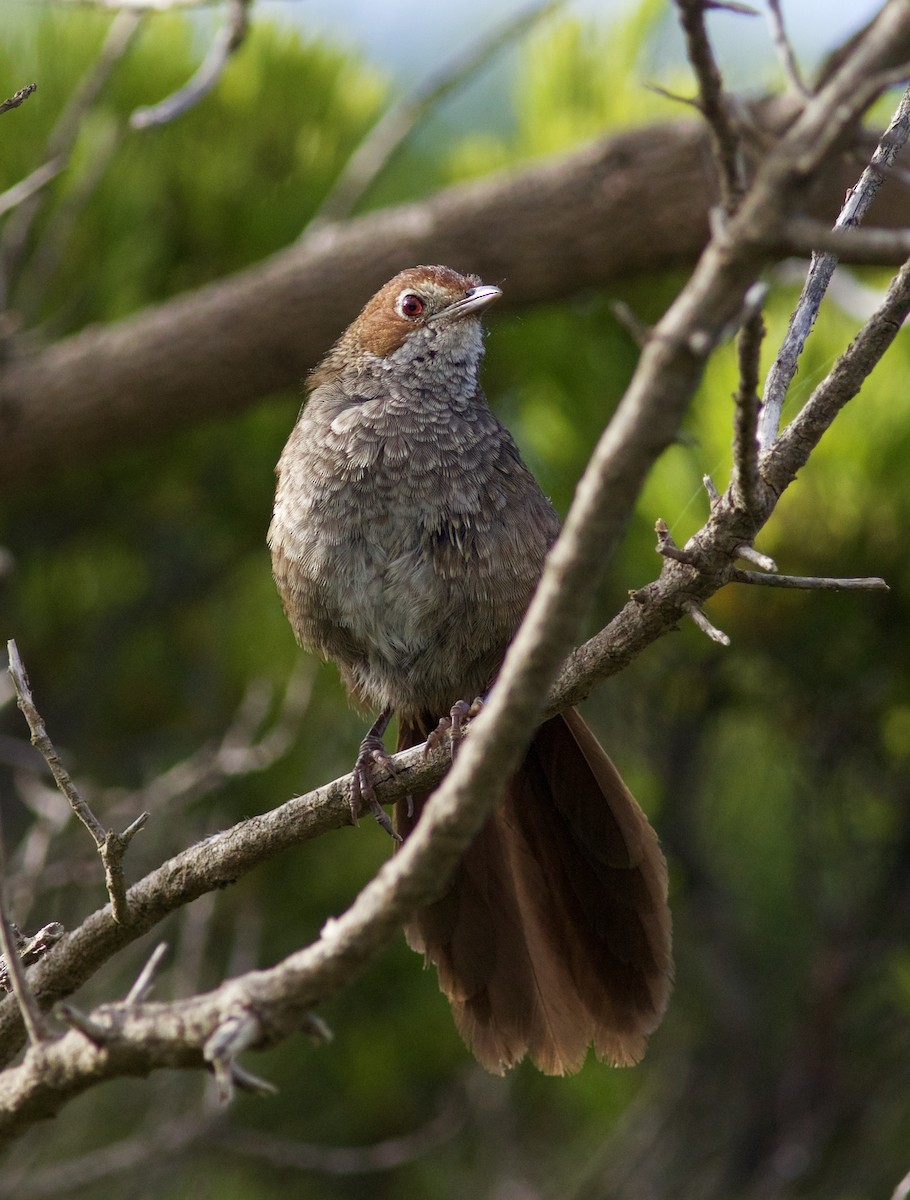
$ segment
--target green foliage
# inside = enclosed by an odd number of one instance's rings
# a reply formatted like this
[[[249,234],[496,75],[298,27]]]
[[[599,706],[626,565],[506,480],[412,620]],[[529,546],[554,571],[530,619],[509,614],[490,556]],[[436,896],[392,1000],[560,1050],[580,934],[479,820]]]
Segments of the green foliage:
[[[80,131],[71,168],[54,182],[52,210],[36,230],[37,239],[59,227],[61,209],[76,203],[79,210],[73,238],[51,292],[29,316],[53,316],[69,325],[116,318],[146,303],[198,285],[260,259],[294,240],[311,216],[351,150],[375,118],[385,89],[378,75],[334,49],[258,22],[242,49],[229,64],[217,89],[184,117],[165,126],[124,137],[124,122],[136,108],[154,103],[180,88],[195,70],[200,47],[221,15],[212,14],[200,28],[175,15],[147,21]],[[97,14],[44,8],[29,31],[30,56],[41,83],[35,97],[5,129],[0,189],[40,163],[42,145],[99,45],[110,20]],[[15,79],[23,50],[12,41],[0,48],[0,74]],[[86,201],[79,199],[105,150],[112,155],[107,173]],[[27,269],[21,284],[26,299],[32,300]]]
[[[616,128],[625,128],[668,117],[668,101],[643,87],[655,36],[669,16],[664,0],[645,0],[608,26],[577,18],[558,18],[545,23],[528,41],[514,93],[515,128],[505,134],[480,129],[459,140],[449,158],[451,177],[457,179],[485,174],[522,158],[556,152]]]

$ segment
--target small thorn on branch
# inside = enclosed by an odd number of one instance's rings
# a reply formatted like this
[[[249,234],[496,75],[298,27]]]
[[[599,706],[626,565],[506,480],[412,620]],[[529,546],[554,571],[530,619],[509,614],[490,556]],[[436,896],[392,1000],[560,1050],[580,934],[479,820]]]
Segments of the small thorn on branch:
[[[215,1077],[219,1102],[226,1106],[233,1097],[235,1077],[234,1072],[236,1057],[258,1041],[262,1033],[259,1019],[250,1010],[243,1010],[229,1017],[219,1025],[207,1040],[203,1048],[203,1057],[212,1065]]]
[[[91,1017],[69,1003],[60,1003],[56,1008],[56,1012],[65,1023],[82,1034],[97,1047],[101,1048],[111,1040],[111,1031],[98,1023]]]
[[[778,569],[774,560],[770,557],[756,550],[753,546],[745,543],[737,547],[735,554],[739,558],[753,563],[758,566],[761,570],[766,572],[777,573]]]
[[[697,98],[685,96],[674,92],[662,86],[652,82],[648,82],[643,85],[645,89],[673,102],[685,105],[701,112],[701,106]]]
[[[676,545],[666,523],[662,518],[658,518],[655,524],[655,530],[657,538],[656,552],[665,557],[689,566],[697,566],[692,554]]]
[[[651,335],[651,327],[641,321],[630,307],[622,301],[614,301],[609,306],[611,312],[618,322],[631,336],[638,347],[643,349],[647,344]]]
[[[335,1039],[330,1027],[321,1017],[314,1013],[308,1013],[301,1031],[316,1044],[321,1045],[330,1043]]]
[[[151,986],[155,974],[168,948],[167,943],[162,942],[157,945],[125,998],[125,1005],[130,1006],[135,1006],[143,1002]]]
[[[720,501],[721,497],[719,492],[710,475],[704,474],[702,478],[702,483],[708,495],[710,505],[712,508]]]
[[[265,1097],[278,1094],[279,1089],[275,1084],[251,1072],[235,1061],[231,1065],[231,1077],[233,1085],[238,1089],[256,1095]]]
[[[713,625],[700,607],[694,602],[689,602],[684,605],[685,610],[699,629],[715,642],[724,646],[728,646],[732,643],[730,637]]]

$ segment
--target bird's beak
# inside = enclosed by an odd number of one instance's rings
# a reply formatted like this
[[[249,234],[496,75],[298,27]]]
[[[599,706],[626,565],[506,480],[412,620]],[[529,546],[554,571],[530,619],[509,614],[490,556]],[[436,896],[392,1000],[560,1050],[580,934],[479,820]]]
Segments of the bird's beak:
[[[479,285],[468,290],[466,295],[427,319],[427,323],[447,323],[482,311],[502,295],[502,290],[498,287],[491,285]]]

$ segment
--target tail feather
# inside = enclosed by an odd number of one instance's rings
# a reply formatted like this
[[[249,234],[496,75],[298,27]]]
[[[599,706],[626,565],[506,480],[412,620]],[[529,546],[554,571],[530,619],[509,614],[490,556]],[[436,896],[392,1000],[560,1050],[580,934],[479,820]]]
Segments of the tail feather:
[[[406,927],[407,942],[437,966],[441,989],[451,1002],[457,1027],[473,1054],[487,1069],[500,1074],[527,1054],[544,1073],[561,1074],[579,1069],[592,1042],[599,1057],[617,1066],[637,1062],[666,1007],[672,974],[666,868],[653,831],[607,756],[574,710],[546,722],[537,733],[523,765],[509,785],[505,798],[467,851],[446,895],[414,916]],[[395,825],[405,837],[417,819],[425,797],[419,797],[412,815],[400,804]],[[399,749],[423,740],[421,727],[402,725]]]

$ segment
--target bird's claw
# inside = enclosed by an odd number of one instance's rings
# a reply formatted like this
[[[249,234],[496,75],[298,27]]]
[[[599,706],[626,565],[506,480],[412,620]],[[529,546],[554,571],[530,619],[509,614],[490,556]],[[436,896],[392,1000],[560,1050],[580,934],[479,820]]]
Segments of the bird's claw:
[[[449,715],[440,719],[436,728],[428,735],[425,747],[425,756],[442,746],[448,738],[452,760],[454,760],[466,732],[466,724],[481,711],[484,703],[483,697],[476,697],[472,703],[462,700],[457,701],[450,710]]]
[[[394,773],[395,769],[394,761],[378,735],[370,733],[363,739],[358,756],[353,769],[350,801],[353,825],[357,825],[361,809],[366,804],[379,825],[396,841],[402,841],[401,837],[395,831],[388,815],[378,800],[373,780],[374,773],[377,768],[385,768]]]

